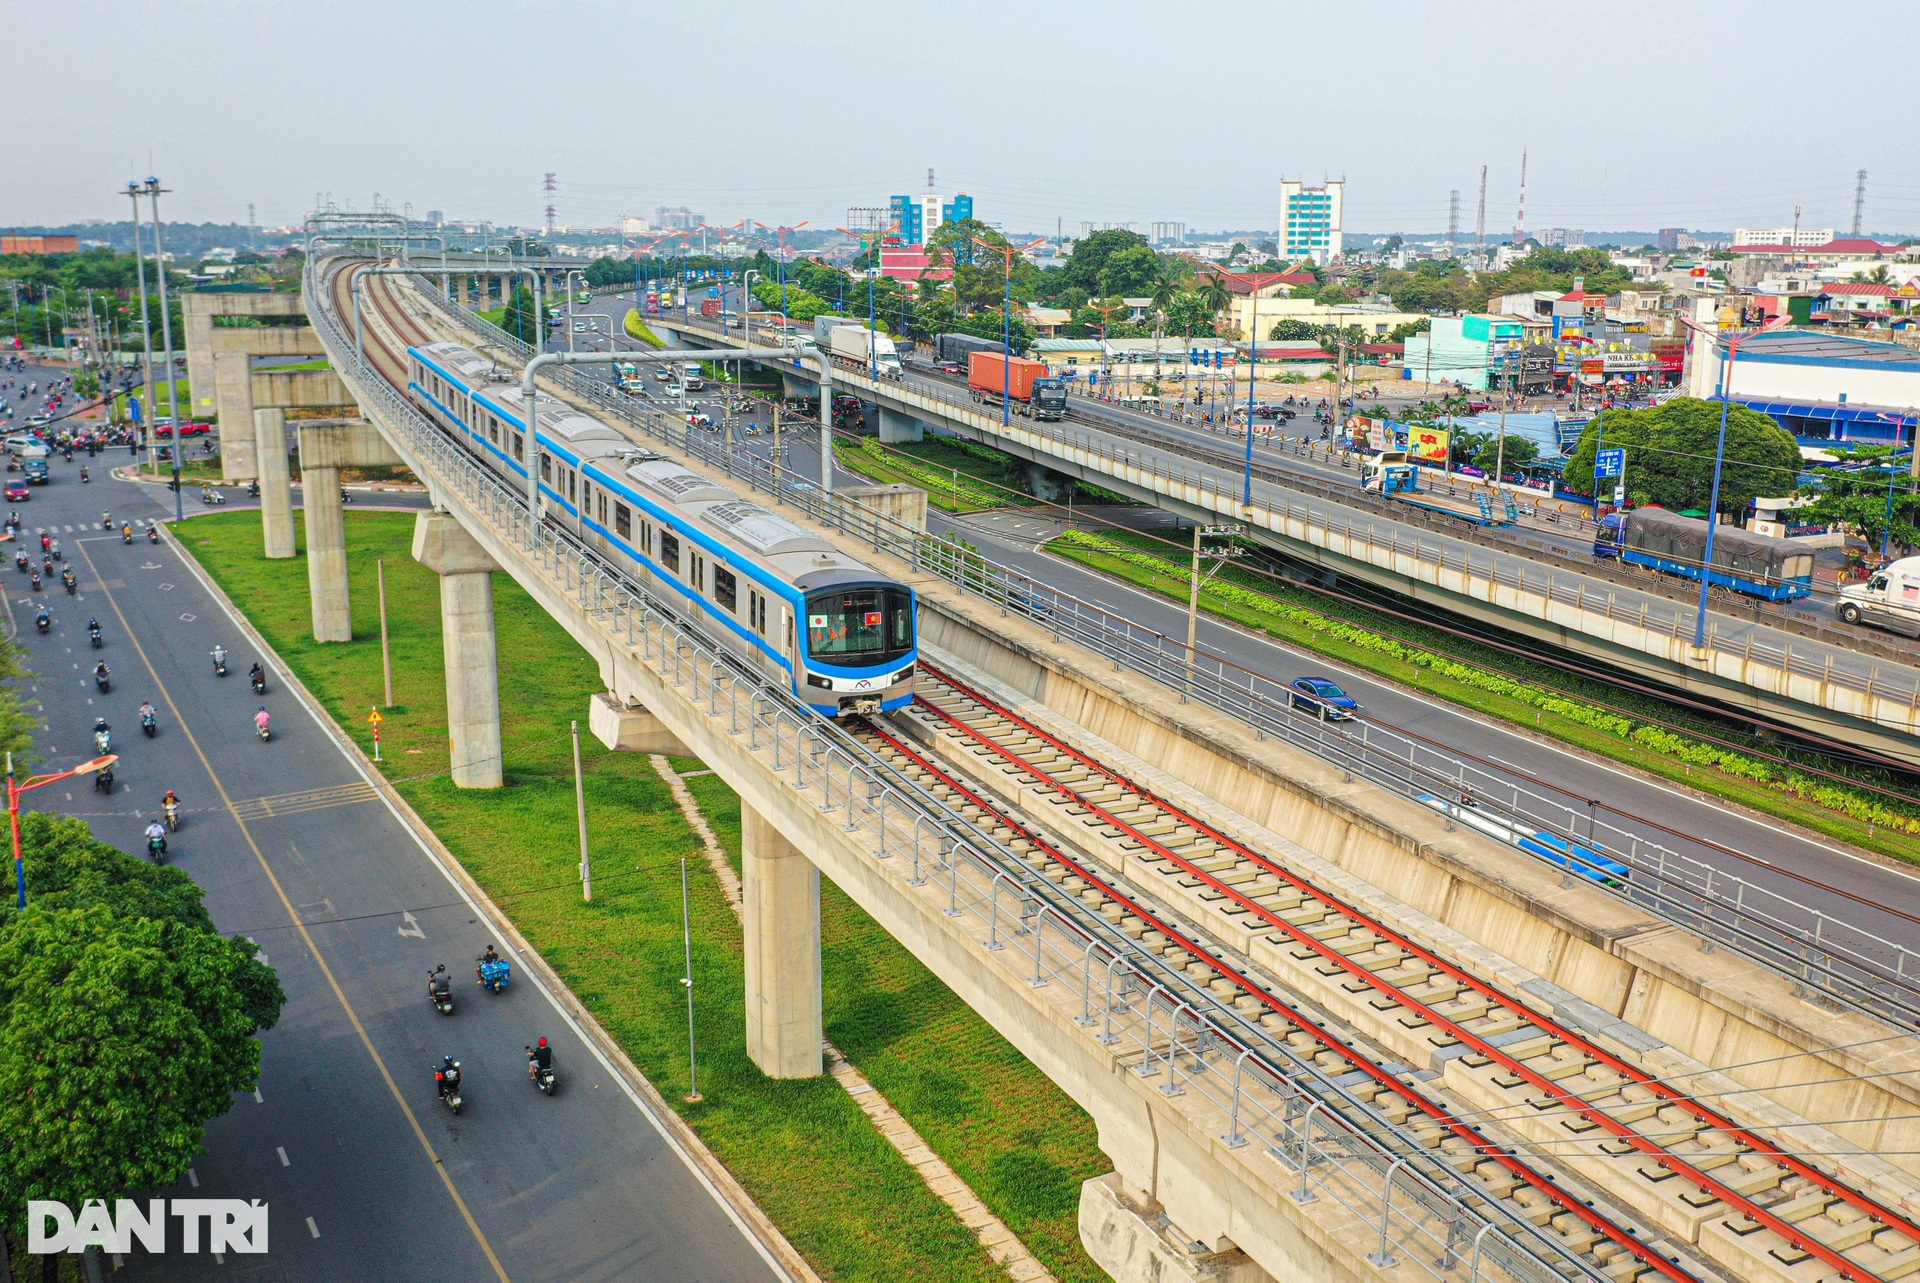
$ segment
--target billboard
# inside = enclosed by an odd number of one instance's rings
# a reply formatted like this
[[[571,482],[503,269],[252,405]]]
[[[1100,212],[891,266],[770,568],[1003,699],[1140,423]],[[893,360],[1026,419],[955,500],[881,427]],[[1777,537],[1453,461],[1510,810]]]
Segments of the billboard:
[[[1419,461],[1444,466],[1449,456],[1451,434],[1449,430],[1416,424],[1408,427],[1409,455]]]

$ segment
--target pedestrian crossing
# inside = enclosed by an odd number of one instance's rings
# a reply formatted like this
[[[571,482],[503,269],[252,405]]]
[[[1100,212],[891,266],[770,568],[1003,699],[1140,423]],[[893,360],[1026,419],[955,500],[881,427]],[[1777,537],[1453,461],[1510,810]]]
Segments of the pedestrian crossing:
[[[107,528],[90,523],[84,523],[77,526],[73,524],[55,524],[33,528],[33,534],[38,535],[43,533],[50,536],[63,533],[88,532],[112,533]],[[130,524],[138,529],[160,524],[158,519],[143,517],[126,519],[124,524]],[[120,523],[116,523],[113,529],[117,530]]]

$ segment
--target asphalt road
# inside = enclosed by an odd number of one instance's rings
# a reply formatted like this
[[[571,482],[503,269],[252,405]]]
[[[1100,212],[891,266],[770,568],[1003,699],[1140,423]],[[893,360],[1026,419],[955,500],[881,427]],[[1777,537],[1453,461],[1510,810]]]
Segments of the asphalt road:
[[[82,487],[75,466],[56,462],[53,483],[19,506],[34,544],[42,525],[58,536],[85,589],[78,598],[45,592],[55,621],[49,636],[36,635],[26,580],[7,567],[6,603],[36,674],[29,697],[46,723],[37,747],[49,764],[90,757],[93,717],[106,716],[123,759],[112,795],[55,786],[30,797],[39,806],[85,817],[101,838],[136,853],[169,785],[186,803],[169,859],[200,882],[220,930],[253,937],[277,971],[289,997],[281,1022],[264,1036],[261,1090],[212,1123],[188,1179],[156,1196],[264,1199],[271,1208],[271,1253],[219,1263],[203,1255],[129,1258],[130,1278],[209,1278],[222,1268],[262,1279],[766,1279],[780,1276],[521,965],[508,992],[487,997],[469,980],[471,961],[492,938],[477,912],[274,672],[264,699],[246,687],[252,649],[173,548],[101,533],[100,509],[144,526],[173,507],[158,488],[98,479]],[[456,1118],[437,1102],[430,1066],[449,1051],[466,1065],[468,1107]],[[562,1086],[548,1099],[526,1080],[523,1046],[544,1034],[555,1045]],[[456,978],[456,1014],[442,1017],[424,999],[425,972],[443,961]],[[159,736],[141,737],[136,711],[144,697],[159,708]],[[272,742],[260,743],[249,719],[263,702],[274,715]],[[89,675],[96,657],[112,667],[113,691],[99,696]],[[217,642],[229,649],[231,677],[216,679],[207,656]],[[104,625],[105,649],[88,649],[84,624],[90,614]]]

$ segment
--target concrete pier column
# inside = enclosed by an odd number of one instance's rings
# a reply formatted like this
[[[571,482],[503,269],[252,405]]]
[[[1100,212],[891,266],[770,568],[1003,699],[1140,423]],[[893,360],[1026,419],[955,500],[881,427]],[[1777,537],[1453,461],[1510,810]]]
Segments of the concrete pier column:
[[[303,467],[303,505],[314,639],[321,642],[352,640],[343,510],[340,498],[340,474],[338,468]]]
[[[503,782],[499,695],[492,576],[499,567],[471,535],[451,516],[443,512],[424,512],[417,518],[412,551],[414,558],[440,575],[444,663],[448,705],[451,775],[458,788],[499,788]]]
[[[912,415],[883,406],[878,406],[878,439],[885,444],[918,442],[924,439],[924,423]]]
[[[1074,479],[1038,463],[1029,462],[1027,470],[1029,491],[1037,498],[1054,503],[1064,503],[1075,487]]]
[[[254,414],[255,442],[262,514],[264,555],[271,560],[297,556],[292,505],[284,409],[255,409]]]
[[[788,399],[818,396],[818,384],[782,371],[783,395]]]
[[[797,1079],[823,1073],[819,874],[815,866],[762,815],[743,804],[741,811],[744,897],[745,989],[748,1055],[769,1077]]]

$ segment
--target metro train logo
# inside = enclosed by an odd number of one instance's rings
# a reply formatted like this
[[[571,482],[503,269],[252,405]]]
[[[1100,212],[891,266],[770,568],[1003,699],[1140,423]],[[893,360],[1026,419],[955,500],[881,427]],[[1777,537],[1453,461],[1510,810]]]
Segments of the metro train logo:
[[[105,1200],[88,1200],[77,1217],[63,1201],[31,1200],[27,1203],[28,1251],[34,1254],[78,1253],[89,1247],[128,1256],[136,1239],[149,1254],[167,1251],[167,1221],[170,1214],[181,1222],[181,1251],[193,1255],[201,1252],[201,1222],[206,1221],[206,1252],[262,1255],[268,1251],[268,1205],[260,1200],[224,1199],[173,1199],[149,1199],[144,1215],[135,1200],[117,1199],[111,1215]]]

